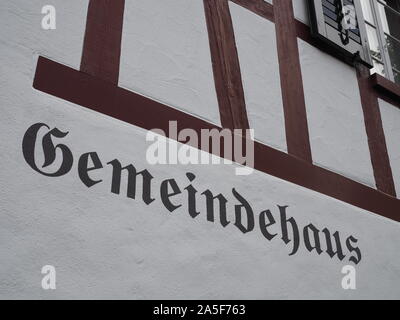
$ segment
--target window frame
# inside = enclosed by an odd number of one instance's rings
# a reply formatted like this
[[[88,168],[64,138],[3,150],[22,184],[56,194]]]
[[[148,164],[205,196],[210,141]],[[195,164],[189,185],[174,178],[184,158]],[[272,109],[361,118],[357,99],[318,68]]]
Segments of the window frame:
[[[369,1],[370,6],[372,15],[375,25],[372,24],[366,19],[364,11],[363,16],[365,24],[376,30],[376,34],[378,39],[379,48],[382,56],[382,61],[378,61],[381,65],[383,63],[385,73],[384,76],[385,77],[393,82],[397,83],[394,74],[393,70],[395,69],[392,64],[388,49],[388,45],[386,39],[386,34],[384,30],[381,18],[379,13],[379,9],[378,5],[380,4],[384,7],[394,11],[396,11],[386,4],[379,0],[363,0],[365,1]],[[389,34],[388,37],[394,38],[394,42],[399,40]],[[375,62],[377,60],[371,55],[371,57]],[[400,70],[396,70],[396,72],[400,72]],[[374,73],[380,73],[375,71]]]

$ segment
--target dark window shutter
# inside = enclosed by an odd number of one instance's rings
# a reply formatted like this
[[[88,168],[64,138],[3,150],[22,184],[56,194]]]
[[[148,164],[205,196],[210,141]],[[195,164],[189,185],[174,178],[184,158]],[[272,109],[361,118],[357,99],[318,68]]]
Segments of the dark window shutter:
[[[371,68],[372,63],[370,55],[365,23],[363,17],[360,0],[308,0],[309,4],[312,35],[320,41],[325,47],[341,56],[346,62],[353,63],[357,60],[362,62]]]

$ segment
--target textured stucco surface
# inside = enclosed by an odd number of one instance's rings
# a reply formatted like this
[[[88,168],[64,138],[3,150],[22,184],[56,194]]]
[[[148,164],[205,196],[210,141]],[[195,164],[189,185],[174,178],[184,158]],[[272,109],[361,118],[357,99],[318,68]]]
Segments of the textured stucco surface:
[[[286,142],[283,109],[281,91],[278,59],[275,36],[275,28],[274,24],[231,2],[230,7],[234,27],[236,43],[239,57],[246,102],[246,107],[248,115],[250,126],[254,131],[256,139],[266,144],[285,151],[287,150]]]
[[[295,0],[291,2],[293,3],[294,14],[295,18],[304,23],[308,25],[310,24],[310,21],[308,9],[307,0]]]
[[[11,76],[24,67],[18,64],[23,57],[27,60],[29,56],[33,69],[33,54],[40,54],[44,56],[48,56],[57,61],[62,61],[64,64],[79,70],[82,49],[86,20],[88,0],[78,0],[64,1],[56,0],[51,2],[56,8],[58,13],[57,26],[57,30],[46,31],[41,28],[41,21],[44,15],[41,14],[41,8],[49,3],[41,0],[32,0],[28,2],[23,0],[10,1],[0,1],[0,11],[1,25],[0,36],[1,45],[0,47],[3,63],[0,68],[6,68],[4,61],[14,68],[7,76]],[[1,69],[1,72],[4,76],[5,69]]]
[[[202,1],[172,0],[165,1],[153,0],[128,0],[125,5],[124,22],[119,85],[136,92],[153,98],[166,104],[203,118],[220,126],[220,118],[214,82],[204,10]]]
[[[298,38],[300,56],[300,60],[303,79],[310,139],[313,161],[317,164],[375,188],[375,184],[366,133],[363,113],[357,80],[354,69],[312,46]]]
[[[386,141],[392,172],[396,190],[397,196],[400,199],[400,148],[399,144],[400,138],[400,110],[396,107],[380,99],[379,98],[379,102],[381,114]]]
[[[234,176],[234,166],[150,166],[145,159],[146,143],[144,130],[87,110],[33,89],[32,85],[37,55],[41,54],[77,68],[81,51],[87,1],[69,1],[66,9],[65,1],[54,0],[58,16],[57,31],[40,30],[41,1],[0,1],[0,106],[2,113],[0,121],[0,155],[0,298],[37,298],[50,299],[73,298],[165,298],[207,299],[220,298],[345,298],[400,298],[399,224],[259,172],[243,177]],[[277,216],[277,205],[289,205],[288,215],[296,218],[299,227],[311,222],[320,229],[326,227],[333,231],[338,230],[344,238],[350,235],[357,237],[363,257],[357,268],[357,291],[344,291],[341,287],[341,268],[346,262],[309,252],[302,246],[295,256],[288,257],[289,249],[279,238],[268,242],[257,230],[244,235],[232,224],[225,228],[205,220],[204,199],[197,204],[203,211],[195,220],[188,216],[184,196],[173,198],[184,205],[170,215],[159,199],[150,205],[110,193],[111,170],[105,163],[116,158],[127,164],[132,163],[139,169],[148,168],[154,176],[156,184],[167,178],[175,178],[182,187],[188,184],[184,172],[191,171],[197,175],[194,185],[200,192],[207,188],[229,196],[233,186],[250,202],[256,215],[262,210],[269,209]],[[24,161],[21,148],[22,138],[27,128],[37,121],[70,133],[62,142],[70,147],[75,157],[74,167],[70,173],[60,178],[48,178],[33,171]],[[89,189],[82,184],[77,173],[77,161],[80,154],[96,150],[105,166],[103,170],[91,172],[91,176],[105,181]],[[46,264],[55,265],[57,273],[57,290],[42,291],[40,270]],[[233,216],[233,208],[229,206],[229,218]]]
[[[188,298],[192,299],[207,298],[398,298],[400,294],[398,284],[400,271],[397,250],[399,238],[398,224],[326,197],[257,172],[248,177],[236,177],[231,167],[149,166],[144,159],[146,145],[144,131],[33,91],[28,96],[34,103],[31,117],[15,119],[2,127],[1,132],[7,138],[1,153],[8,155],[2,161],[7,171],[2,172],[2,196],[0,255],[2,259],[0,274],[0,297],[5,298]],[[56,179],[41,176],[29,168],[22,158],[20,146],[23,133],[30,124],[40,121],[71,132],[65,141],[76,156],[90,150],[96,150],[104,163],[115,158],[126,164],[132,163],[139,169],[148,168],[155,177],[156,184],[163,179],[174,177],[182,187],[188,185],[184,173],[188,171],[196,173],[195,187],[201,191],[208,187],[214,192],[222,192],[234,204],[230,191],[233,186],[251,203],[256,214],[265,209],[271,209],[277,215],[277,204],[290,206],[288,213],[295,218],[300,227],[311,222],[320,229],[327,226],[331,231],[339,230],[343,238],[353,234],[358,239],[363,259],[357,267],[357,291],[343,291],[340,286],[342,275],[340,271],[344,263],[324,255],[308,253],[302,245],[296,256],[288,257],[289,250],[278,237],[269,243],[257,230],[243,236],[232,224],[225,228],[205,221],[204,200],[200,199],[197,206],[203,211],[195,220],[188,216],[184,195],[175,197],[174,201],[185,204],[171,215],[163,206],[159,198],[148,207],[140,201],[110,194],[110,168],[90,174],[95,179],[103,179],[104,182],[88,190],[78,179],[76,164],[70,174]],[[55,265],[57,272],[57,290],[49,292],[43,291],[40,286],[41,277],[40,268],[46,264]],[[25,105],[14,102],[10,109],[23,109]],[[230,219],[234,218],[232,205],[228,210]],[[278,226],[270,230],[278,233]]]

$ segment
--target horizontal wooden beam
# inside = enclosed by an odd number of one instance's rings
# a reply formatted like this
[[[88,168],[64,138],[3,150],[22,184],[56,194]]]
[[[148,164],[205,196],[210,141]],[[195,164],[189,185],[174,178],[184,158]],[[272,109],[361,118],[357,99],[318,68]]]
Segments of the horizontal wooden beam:
[[[145,129],[159,128],[168,131],[169,121],[178,121],[178,130],[186,128],[192,128],[200,134],[201,129],[210,129],[214,128],[221,129],[210,123],[165,105],[92,76],[76,70],[43,57],[39,57],[33,85],[35,89],[120,120]],[[362,184],[325,169],[297,159],[297,158],[255,141],[255,158],[254,169],[295,184],[315,191],[387,218],[400,222],[400,200]]]

